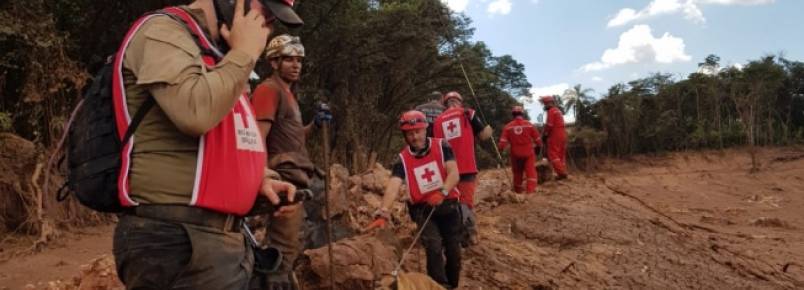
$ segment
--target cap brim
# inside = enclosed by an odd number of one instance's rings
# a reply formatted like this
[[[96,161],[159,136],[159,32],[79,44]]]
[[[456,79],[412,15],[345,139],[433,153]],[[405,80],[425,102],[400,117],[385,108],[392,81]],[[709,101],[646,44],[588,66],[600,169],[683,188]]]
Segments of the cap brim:
[[[303,25],[304,23],[291,7],[283,3],[279,3],[278,1],[274,0],[263,0],[264,5],[267,6],[270,11],[284,24],[289,27],[297,27]]]

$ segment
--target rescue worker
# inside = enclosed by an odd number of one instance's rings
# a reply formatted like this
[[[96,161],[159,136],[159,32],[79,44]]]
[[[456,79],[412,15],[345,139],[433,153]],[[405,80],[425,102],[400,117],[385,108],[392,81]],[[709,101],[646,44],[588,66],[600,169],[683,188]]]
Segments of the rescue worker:
[[[187,6],[173,7],[140,18],[127,34],[115,59],[114,82],[115,115],[118,129],[124,133],[130,124],[127,117],[147,102],[156,102],[123,150],[121,174],[118,185],[121,203],[126,209],[119,217],[112,242],[118,277],[128,289],[245,289],[254,264],[253,252],[244,239],[242,218],[253,206],[258,193],[279,205],[278,192],[287,192],[288,199],[293,200],[295,192],[293,185],[271,179],[265,164],[265,150],[246,94],[247,80],[271,33],[273,20],[277,19],[289,25],[301,25],[303,21],[292,11],[292,1],[268,0],[237,0],[235,4],[213,0],[196,0]],[[215,46],[226,43],[229,49]],[[251,9],[245,12],[245,4]],[[228,23],[218,22],[226,18]]]
[[[432,100],[428,102],[420,105],[414,109],[425,114],[428,123],[427,132],[427,137],[433,137],[433,125],[435,120],[445,109],[440,100],[442,97],[442,93],[435,91],[431,93]]]
[[[312,127],[325,119],[332,119],[327,106],[322,106],[315,118],[314,122],[304,125],[294,89],[300,78],[303,60],[305,56],[304,48],[298,37],[284,34],[275,37],[270,41],[266,49],[265,56],[271,67],[271,75],[256,87],[252,95],[252,101],[261,137],[265,142],[268,155],[268,166],[279,173],[282,180],[289,182],[299,188],[309,188],[321,179],[305,147],[306,136],[312,131]],[[284,258],[279,270],[267,277],[268,289],[289,289],[293,264],[302,246],[299,236],[302,231],[303,211],[297,207],[267,219],[268,243],[282,252]],[[319,216],[318,211],[312,211],[311,215]],[[316,192],[317,197],[322,196],[321,192]],[[313,202],[307,202],[306,207]]]
[[[547,113],[547,116],[543,131],[543,138],[546,146],[548,159],[556,175],[556,180],[567,179],[566,156],[566,135],[564,123],[563,114],[557,106],[553,96],[542,96],[539,100],[543,105],[544,109]]]
[[[442,139],[426,137],[426,115],[416,110],[403,113],[400,118],[399,125],[407,145],[402,150],[399,155],[400,160],[393,166],[392,173],[385,190],[381,206],[375,213],[375,220],[368,228],[384,227],[390,219],[389,207],[396,201],[403,179],[410,197],[408,207],[410,216],[422,232],[420,239],[426,253],[427,273],[432,279],[448,289],[458,288],[461,265],[461,251],[460,244],[462,227],[460,221],[458,184],[459,180],[458,167],[449,144]]]
[[[434,137],[446,139],[453,149],[460,176],[458,188],[461,193],[460,201],[464,206],[462,210],[467,237],[464,241],[466,245],[473,245],[478,243],[475,227],[475,220],[473,211],[474,203],[473,198],[476,186],[477,166],[475,156],[475,135],[481,140],[486,140],[490,138],[492,133],[491,127],[484,124],[475,111],[469,108],[464,108],[462,96],[458,92],[452,91],[442,96],[442,103],[447,109],[437,117],[434,123]]]
[[[538,131],[533,124],[524,118],[524,111],[522,106],[514,106],[512,109],[512,116],[514,119],[505,125],[497,147],[501,150],[505,150],[510,143],[510,160],[513,179],[514,191],[520,194],[523,190],[522,181],[523,172],[526,177],[526,193],[534,193],[536,189],[538,178],[535,166],[537,148],[541,146],[541,140]]]

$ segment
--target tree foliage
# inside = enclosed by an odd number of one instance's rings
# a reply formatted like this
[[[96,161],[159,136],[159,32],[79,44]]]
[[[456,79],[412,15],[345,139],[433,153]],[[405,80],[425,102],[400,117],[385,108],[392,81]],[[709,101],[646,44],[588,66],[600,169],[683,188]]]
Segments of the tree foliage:
[[[675,81],[671,75],[657,74],[625,84],[616,84],[598,101],[590,104],[589,111],[577,111],[577,126],[591,128],[605,133],[606,140],[601,146],[604,152],[619,156],[638,153],[705,148],[721,148],[738,145],[781,145],[804,141],[804,63],[773,56],[767,56],[751,61],[741,69],[734,67],[712,71],[712,68],[719,68],[719,57],[711,55],[698,65],[710,68],[689,75],[685,80]],[[581,107],[573,103],[572,107],[576,110]]]
[[[507,121],[514,98],[528,93],[530,86],[524,74],[524,66],[509,56],[495,56],[484,43],[470,41],[473,32],[470,19],[460,14],[452,14],[440,0],[319,0],[313,1],[297,1],[297,10],[307,25],[288,33],[301,36],[307,52],[298,94],[305,116],[311,116],[314,102],[327,101],[332,105],[336,118],[333,134],[333,159],[359,171],[374,160],[388,162],[401,146],[401,135],[396,131],[397,115],[429,100],[431,91],[459,91],[470,105],[479,104],[488,122],[499,128]],[[28,1],[7,1],[0,5],[0,115],[4,118],[2,129],[50,145],[60,126],[92,72],[116,49],[129,25],[140,15],[170,5],[186,4],[191,1],[160,0],[124,1],[92,0],[32,0]],[[477,95],[477,104],[471,94],[460,65],[464,67]],[[320,157],[320,137],[310,139],[312,152]],[[259,64],[257,72],[265,72],[265,64]],[[276,34],[289,31],[279,25]]]

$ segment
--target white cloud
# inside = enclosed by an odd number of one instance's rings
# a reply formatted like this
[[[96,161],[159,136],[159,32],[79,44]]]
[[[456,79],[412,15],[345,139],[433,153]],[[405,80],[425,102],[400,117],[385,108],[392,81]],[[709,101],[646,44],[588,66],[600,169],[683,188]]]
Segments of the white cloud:
[[[657,15],[683,13],[684,17],[689,20],[699,24],[705,23],[706,20],[699,6],[702,5],[761,5],[774,3],[776,0],[653,0],[644,8],[638,11],[631,8],[623,8],[613,17],[609,21],[607,27],[613,27],[622,26],[631,22],[643,20]]]
[[[487,10],[488,13],[493,14],[506,15],[510,13],[512,4],[510,0],[495,0],[489,4]]]
[[[569,83],[560,83],[542,87],[537,87],[531,88],[530,92],[534,98],[534,99],[538,99],[538,97],[548,95],[563,95],[564,91],[570,88]]]
[[[467,6],[468,6],[469,0],[441,0],[443,4],[444,3],[452,10],[456,12],[461,12],[465,11]]]
[[[523,102],[526,110],[527,110],[532,122],[540,123],[544,123],[544,113],[543,106],[537,101],[540,96],[549,95],[563,95],[566,90],[571,88],[568,83],[559,83],[542,87],[537,87],[531,88],[530,92],[534,101],[528,102]],[[572,116],[565,116],[565,122],[574,122],[574,117]]]
[[[696,0],[696,2],[700,2],[702,4],[710,4],[731,5],[758,5],[771,4],[775,2],[775,0]]]
[[[591,81],[598,82],[602,82],[604,79],[601,77],[597,76],[593,76],[591,79],[593,80]]]
[[[581,70],[586,72],[603,70],[614,66],[632,63],[654,62],[666,64],[670,63],[691,61],[691,57],[685,51],[685,44],[682,38],[675,37],[667,33],[658,38],[653,36],[650,26],[646,25],[637,25],[620,35],[618,46],[615,48],[605,50],[600,60],[595,62],[584,65]]]

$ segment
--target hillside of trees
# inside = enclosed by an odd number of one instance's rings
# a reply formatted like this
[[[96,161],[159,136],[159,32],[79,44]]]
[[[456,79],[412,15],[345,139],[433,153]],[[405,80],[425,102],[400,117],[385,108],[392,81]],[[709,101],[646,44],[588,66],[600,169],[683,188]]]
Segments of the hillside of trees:
[[[698,65],[701,69],[682,80],[674,80],[673,75],[657,73],[645,78],[613,86],[598,100],[591,97],[592,92],[580,85],[574,86],[578,97],[564,98],[565,108],[576,115],[574,143],[579,154],[605,154],[614,156],[695,149],[718,149],[747,144],[753,153],[753,146],[787,145],[804,141],[804,63],[772,55],[749,61],[744,67],[719,68],[719,57],[711,55]]]

